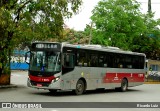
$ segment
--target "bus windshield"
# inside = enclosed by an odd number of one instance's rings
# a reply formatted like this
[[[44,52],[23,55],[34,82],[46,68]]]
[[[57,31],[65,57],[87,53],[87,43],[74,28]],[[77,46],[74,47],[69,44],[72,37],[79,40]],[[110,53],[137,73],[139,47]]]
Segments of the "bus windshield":
[[[49,72],[57,72],[61,71],[61,68],[60,59],[61,61],[60,56],[60,52],[48,51],[31,51],[31,55],[30,66],[30,70],[35,71],[40,71],[44,72],[42,71]]]

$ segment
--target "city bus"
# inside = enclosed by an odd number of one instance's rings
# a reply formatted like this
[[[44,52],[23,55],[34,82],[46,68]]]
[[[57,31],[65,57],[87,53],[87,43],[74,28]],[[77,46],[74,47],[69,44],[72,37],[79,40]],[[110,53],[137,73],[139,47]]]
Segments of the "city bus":
[[[61,90],[69,90],[75,92],[75,94],[79,95],[83,94],[86,90],[105,89],[117,89],[123,92],[127,91],[128,87],[131,87],[143,84],[145,79],[145,62],[146,56],[142,53],[133,52],[129,51],[125,51],[115,47],[104,47],[100,45],[83,45],[79,44],[77,45],[65,43],[49,42],[33,42],[30,48],[30,51],[26,53],[26,59],[29,65],[28,74],[27,86],[33,88],[50,90],[48,91],[55,93]]]

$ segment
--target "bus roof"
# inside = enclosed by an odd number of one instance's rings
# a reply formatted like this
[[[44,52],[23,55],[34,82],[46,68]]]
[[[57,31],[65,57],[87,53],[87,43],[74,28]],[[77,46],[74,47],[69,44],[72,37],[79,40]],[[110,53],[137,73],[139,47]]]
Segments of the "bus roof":
[[[125,51],[117,47],[109,47],[111,46],[106,47],[99,45],[86,45],[80,44],[76,45],[70,44],[63,44],[63,47],[67,47],[79,49],[83,49],[94,50],[99,51],[110,52],[124,54],[136,55],[147,56],[143,53],[141,53],[129,51]]]
[[[134,52],[130,51],[125,51],[117,47],[113,47],[109,46],[105,47],[100,45],[88,45],[80,44],[74,45],[76,44],[70,44],[67,42],[61,42],[63,43],[57,42],[50,42],[44,41],[46,42],[38,41],[38,42],[34,42],[31,44],[35,44],[38,43],[42,44],[45,43],[43,44],[50,43],[48,44],[53,43],[62,44],[62,47],[67,47],[79,49],[81,49],[94,50],[99,51],[110,52],[123,54],[138,55],[145,56],[145,57],[147,56],[143,53]]]

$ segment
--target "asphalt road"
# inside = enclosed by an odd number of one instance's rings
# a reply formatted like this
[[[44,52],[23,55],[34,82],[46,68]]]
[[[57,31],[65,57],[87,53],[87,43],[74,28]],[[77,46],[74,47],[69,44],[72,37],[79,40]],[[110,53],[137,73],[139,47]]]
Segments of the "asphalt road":
[[[27,71],[13,71],[11,77],[11,84],[14,84],[18,86],[17,88],[12,88],[0,89],[0,102],[60,102],[59,104],[64,104],[62,103],[61,102],[83,102],[81,103],[88,102],[135,102],[160,102],[160,84],[145,84],[140,86],[129,88],[128,92],[116,92],[115,90],[95,91],[88,91],[84,94],[79,96],[77,96],[70,92],[59,92],[56,94],[49,93],[49,91],[47,90],[41,90],[29,88],[26,86],[27,76]],[[159,111],[160,109],[154,108],[94,108],[91,107],[87,108],[63,108],[35,109],[23,109],[24,110],[42,111],[46,110],[47,111],[76,111],[74,110],[83,111],[129,111],[127,110],[134,111]],[[3,109],[3,111],[10,111],[8,110],[17,111],[23,111],[20,109]]]

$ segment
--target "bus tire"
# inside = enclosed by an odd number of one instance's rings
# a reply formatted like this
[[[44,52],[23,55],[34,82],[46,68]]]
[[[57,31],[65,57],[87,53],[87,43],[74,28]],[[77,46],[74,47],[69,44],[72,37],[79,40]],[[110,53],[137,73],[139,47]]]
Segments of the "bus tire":
[[[74,91],[76,95],[80,95],[84,93],[85,89],[85,85],[83,81],[84,80],[79,79],[81,80],[77,80],[79,81],[77,82],[75,91]]]
[[[53,93],[57,93],[57,90],[53,89],[49,89],[50,92]]]
[[[124,78],[121,83],[120,91],[123,92],[127,91],[128,87],[128,83],[127,79]]]

